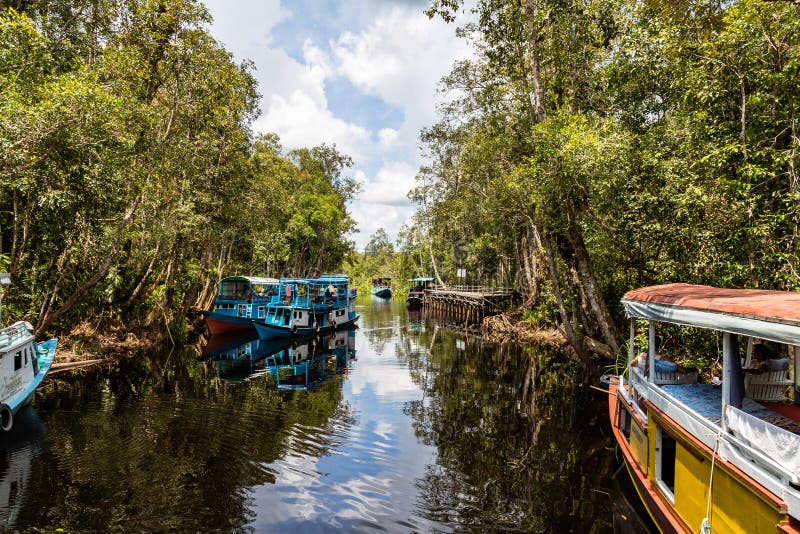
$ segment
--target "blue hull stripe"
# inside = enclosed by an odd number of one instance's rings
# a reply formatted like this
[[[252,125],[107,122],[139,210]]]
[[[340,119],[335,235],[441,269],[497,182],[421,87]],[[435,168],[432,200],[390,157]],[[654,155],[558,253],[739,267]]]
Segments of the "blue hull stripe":
[[[15,415],[18,410],[27,404],[31,399],[35,390],[43,380],[52,365],[54,358],[58,341],[56,337],[45,342],[36,344],[36,358],[38,359],[39,371],[25,389],[16,395],[6,400],[6,403]],[[46,349],[46,353],[39,355],[39,348]]]
[[[262,322],[253,321],[252,323],[259,335],[260,339],[266,339],[282,337],[290,337],[308,335],[312,335],[316,333],[314,329],[310,327],[297,328],[293,333],[290,327],[286,326],[269,325]],[[344,329],[355,323],[359,317],[358,315],[345,322],[337,323],[336,329]],[[320,327],[319,333],[328,332],[334,330],[330,326]]]

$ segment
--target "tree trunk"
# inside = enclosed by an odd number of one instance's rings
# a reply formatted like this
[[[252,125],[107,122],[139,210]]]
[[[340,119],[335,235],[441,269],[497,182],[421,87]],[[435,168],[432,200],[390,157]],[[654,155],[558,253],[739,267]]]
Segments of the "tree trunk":
[[[154,250],[153,256],[147,268],[127,300],[124,305],[125,309],[130,309],[134,301],[152,272],[158,257],[159,249],[160,251],[161,238],[159,238],[156,243],[155,252]]]
[[[532,90],[530,96],[531,102],[537,123],[546,119],[545,93],[541,78],[541,74],[538,56],[538,39],[539,27],[535,20],[537,11],[536,7],[535,0],[525,0],[524,4],[525,22],[527,37],[528,60],[530,69]]]
[[[58,319],[71,309],[81,296],[98,283],[106,274],[108,270],[119,251],[119,246],[122,233],[132,219],[141,197],[137,196],[132,205],[126,210],[120,223],[117,228],[112,244],[111,248],[100,268],[93,275],[68,297],[64,304],[51,314],[40,317],[39,321],[35,329],[35,334],[37,335],[45,331],[52,323]]]
[[[571,224],[567,230],[567,234],[576,262],[576,267],[581,285],[585,293],[606,343],[616,355],[619,349],[618,337],[615,325],[600,290],[596,279],[591,268],[588,253],[581,233],[576,224]]]
[[[182,307],[182,313],[185,315],[195,300],[197,296],[199,288],[203,275],[205,269],[211,255],[210,249],[206,248],[201,255],[197,274],[190,288],[184,297]]]
[[[428,243],[429,252],[432,266],[437,283],[438,284],[443,286],[445,285],[442,280],[438,271],[433,251],[432,244],[432,238],[429,238]]]
[[[587,359],[582,341],[578,337],[572,326],[569,315],[564,304],[553,248],[551,241],[551,237],[541,228],[537,228],[544,246],[554,293],[563,325],[566,337],[578,357],[582,360]]]

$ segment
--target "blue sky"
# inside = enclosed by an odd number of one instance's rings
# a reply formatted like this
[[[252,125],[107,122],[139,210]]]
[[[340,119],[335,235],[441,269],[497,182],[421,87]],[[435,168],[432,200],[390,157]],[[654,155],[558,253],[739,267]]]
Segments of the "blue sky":
[[[455,27],[423,15],[427,0],[354,0],[348,1],[294,0],[205,0],[214,19],[210,31],[239,60],[253,60],[259,85],[262,113],[253,126],[256,132],[277,132],[286,149],[332,143],[355,160],[351,175],[363,183],[365,189],[350,208],[360,228],[352,237],[361,250],[375,230],[383,226],[393,238],[414,211],[406,195],[422,162],[418,146],[419,130],[436,122],[437,83],[450,69],[455,60],[469,56],[468,44],[455,37]]]

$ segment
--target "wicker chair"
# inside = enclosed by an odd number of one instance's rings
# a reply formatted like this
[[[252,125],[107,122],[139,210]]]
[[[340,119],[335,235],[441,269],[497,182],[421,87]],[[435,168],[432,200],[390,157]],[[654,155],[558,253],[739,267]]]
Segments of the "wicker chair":
[[[748,374],[745,378],[745,388],[746,396],[756,401],[779,402],[784,402],[790,400],[786,394],[788,388],[794,384],[793,380],[788,378],[788,370],[778,370],[776,371],[767,371],[760,374]]]

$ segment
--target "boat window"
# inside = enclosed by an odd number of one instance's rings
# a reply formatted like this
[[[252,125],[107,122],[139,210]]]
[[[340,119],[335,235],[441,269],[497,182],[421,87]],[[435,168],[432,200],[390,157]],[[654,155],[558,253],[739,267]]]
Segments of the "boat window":
[[[631,426],[631,416],[629,412],[624,408],[621,405],[619,409],[620,418],[619,423],[619,427],[626,438],[627,441],[630,442]]]
[[[220,297],[230,299],[245,299],[250,293],[250,285],[249,281],[241,280],[236,280],[234,281],[226,281],[221,284],[219,293]]]
[[[259,317],[263,317],[265,314],[265,307],[261,306],[259,307],[258,308],[258,315]]]
[[[676,441],[658,426],[657,435],[656,464],[656,474],[659,485],[667,494],[670,499],[674,499],[675,479]]]
[[[15,371],[20,369],[22,366],[22,355],[21,351],[19,351],[15,354],[14,369]]]

